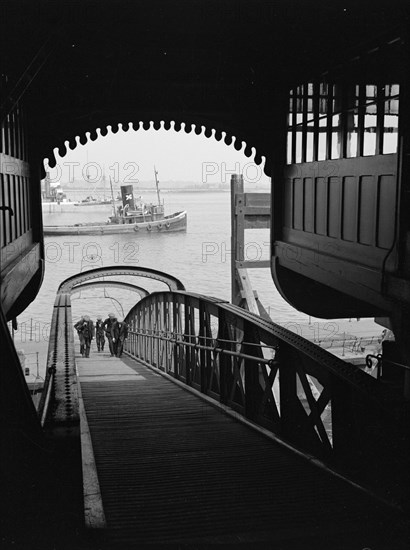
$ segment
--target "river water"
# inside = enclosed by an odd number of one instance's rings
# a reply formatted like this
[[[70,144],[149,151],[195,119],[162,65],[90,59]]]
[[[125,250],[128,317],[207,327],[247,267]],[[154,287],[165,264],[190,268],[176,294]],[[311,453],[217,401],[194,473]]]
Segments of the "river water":
[[[164,193],[166,214],[186,209],[188,216],[187,231],[174,233],[140,233],[119,235],[83,236],[45,236],[45,272],[42,286],[35,300],[18,319],[20,330],[15,336],[15,343],[31,341],[45,344],[47,342],[53,306],[57,288],[64,279],[81,271],[94,267],[124,265],[151,268],[169,273],[180,279],[188,291],[230,300],[230,192],[183,192],[179,193]],[[320,330],[323,337],[348,329],[352,333],[358,326],[356,320],[346,325],[346,321],[318,322],[293,308],[280,296],[274,285],[269,269],[252,269],[250,273],[251,281],[261,301],[270,314],[273,320],[307,337],[314,336],[315,330]],[[105,318],[110,311],[120,316],[125,315],[138,299],[136,293],[114,288],[85,290],[72,297],[73,322],[84,314],[89,314],[94,320],[98,314]],[[89,221],[105,221],[111,213],[109,206],[77,207],[75,212],[43,214],[44,225],[61,225]],[[269,229],[246,230],[245,258],[249,260],[269,259]],[[140,278],[136,283],[150,291],[167,289],[162,283]],[[370,328],[366,324],[366,331],[381,332],[381,328],[371,323]],[[148,193],[143,196],[145,202],[155,202],[155,196]]]

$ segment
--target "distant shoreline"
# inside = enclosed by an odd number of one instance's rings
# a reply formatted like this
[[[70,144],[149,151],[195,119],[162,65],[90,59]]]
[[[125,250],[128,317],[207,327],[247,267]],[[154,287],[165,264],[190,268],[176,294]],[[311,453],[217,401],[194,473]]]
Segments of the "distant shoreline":
[[[167,193],[199,192],[220,192],[229,193],[231,188],[160,188],[160,192]],[[75,187],[77,188],[70,187],[64,188],[64,184],[62,184],[63,191],[68,193],[77,192],[84,192],[93,191],[95,195],[101,194],[102,189],[97,188]],[[151,192],[156,193],[156,188],[141,188],[139,187],[134,189],[135,192]],[[251,191],[270,191],[270,187],[257,187],[248,189]],[[116,192],[120,189],[114,188],[114,191]]]
[[[214,189],[190,188],[184,189],[180,188],[182,189],[160,189],[161,194],[162,193],[183,193],[185,192],[189,193],[204,192],[220,192],[225,193],[230,192],[230,189]],[[141,188],[141,191],[148,192],[152,191],[151,190],[151,189],[142,190]]]

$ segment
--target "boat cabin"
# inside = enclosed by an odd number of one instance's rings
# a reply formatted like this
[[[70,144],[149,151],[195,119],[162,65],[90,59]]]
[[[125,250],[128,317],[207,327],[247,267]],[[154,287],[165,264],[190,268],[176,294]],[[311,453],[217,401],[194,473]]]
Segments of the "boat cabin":
[[[131,210],[127,205],[117,207],[116,215],[109,216],[110,223],[117,224],[130,224],[156,221],[164,219],[164,204],[158,204],[156,205],[139,202],[136,208]]]

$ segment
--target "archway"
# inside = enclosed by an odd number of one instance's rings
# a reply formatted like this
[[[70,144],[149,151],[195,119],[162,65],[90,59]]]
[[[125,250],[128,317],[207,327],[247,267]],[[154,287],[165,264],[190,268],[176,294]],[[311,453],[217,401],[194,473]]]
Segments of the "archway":
[[[75,287],[87,281],[107,276],[135,276],[148,278],[165,283],[171,291],[180,290],[184,291],[185,288],[181,281],[171,275],[156,270],[145,268],[136,268],[128,266],[110,266],[86,271],[70,277],[61,283],[57,291],[57,295],[66,294],[71,294],[74,288]]]

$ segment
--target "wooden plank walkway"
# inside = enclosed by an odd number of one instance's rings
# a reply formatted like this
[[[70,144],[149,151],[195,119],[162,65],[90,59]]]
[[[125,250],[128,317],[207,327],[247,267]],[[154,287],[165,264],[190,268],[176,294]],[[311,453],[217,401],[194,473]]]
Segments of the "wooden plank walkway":
[[[77,358],[82,396],[88,421],[106,521],[103,540],[111,546],[122,548],[129,545],[176,543],[181,547],[203,548],[212,543],[259,545],[264,548],[359,548],[385,548],[379,545],[386,539],[389,544],[397,538],[394,548],[401,548],[400,523],[395,514],[369,496],[245,425],[224,414],[194,395],[140,364],[128,358],[122,360],[94,352],[89,359]]]

